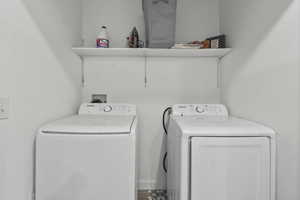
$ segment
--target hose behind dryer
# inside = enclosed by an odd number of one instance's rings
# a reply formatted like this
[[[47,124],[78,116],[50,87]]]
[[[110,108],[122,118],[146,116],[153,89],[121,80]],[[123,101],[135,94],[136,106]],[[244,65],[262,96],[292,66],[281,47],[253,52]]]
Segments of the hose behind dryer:
[[[167,125],[169,118],[169,117],[171,113],[172,108],[170,107],[168,107],[164,110],[162,118],[162,123],[165,135],[167,136],[168,134]],[[165,152],[163,159],[163,168],[166,174],[167,172],[167,152]],[[169,116],[168,117],[168,118],[165,117]]]

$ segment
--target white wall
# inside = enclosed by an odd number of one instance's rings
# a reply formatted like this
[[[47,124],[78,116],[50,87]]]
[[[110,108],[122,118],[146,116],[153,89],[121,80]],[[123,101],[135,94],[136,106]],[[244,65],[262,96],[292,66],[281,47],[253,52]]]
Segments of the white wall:
[[[140,0],[130,1],[112,0],[108,1],[90,0],[56,0],[49,1],[31,0],[9,0],[0,6],[0,20],[1,24],[0,97],[10,96],[10,119],[0,121],[0,200],[21,199],[30,199],[32,184],[33,141],[36,129],[44,122],[75,112],[80,101],[80,61],[70,50],[71,46],[80,44],[81,36],[85,41],[85,45],[90,46],[94,45],[98,26],[105,24],[109,27],[113,47],[124,47],[126,37],[133,26],[137,26],[144,38],[143,14]],[[178,0],[176,41],[180,42],[205,38],[219,33],[219,7],[221,31],[228,35],[229,43],[235,50],[223,60],[223,102],[227,104],[233,114],[264,123],[274,128],[279,134],[279,142],[278,195],[279,199],[299,200],[299,140],[299,54],[299,25],[300,9],[296,0],[282,0],[275,3],[271,0],[254,0],[250,1],[230,0],[220,0],[220,8],[218,0]],[[90,58],[85,60],[85,74],[87,78],[83,101],[87,101],[92,93],[107,93],[111,102],[125,102],[138,104],[141,128],[139,145],[140,155],[140,186],[146,188],[164,188],[164,177],[161,165],[163,149],[163,131],[161,125],[161,111],[168,105],[179,103],[219,103],[219,91],[216,87],[217,83],[217,63],[215,59],[191,59],[148,58],[148,86],[144,88],[144,69],[145,63],[143,58]]]
[[[195,40],[205,40],[206,38],[218,35],[220,33],[219,28],[219,0],[177,0],[177,9],[176,40],[178,42],[187,42]]]
[[[92,94],[107,94],[109,102],[131,103],[138,105],[138,112],[140,129],[138,142],[139,162],[139,187],[142,189],[161,189],[165,188],[165,175],[161,164],[163,155],[165,151],[163,138],[164,134],[161,123],[161,116],[164,109],[169,105],[181,103],[219,103],[219,91],[217,88],[217,62],[215,58],[147,58],[147,75],[148,83],[146,89],[144,83],[144,70],[145,62],[144,58],[133,57],[129,58],[115,57],[103,57],[101,58],[91,57],[84,60],[86,82],[83,102],[90,100]]]
[[[0,9],[0,22],[1,26],[0,37],[1,45],[0,52],[1,56],[0,63],[0,97],[10,97],[10,115],[9,120],[0,120],[0,200],[7,200],[15,199],[22,200],[27,200],[31,199],[33,167],[33,145],[35,133],[38,127],[42,124],[50,120],[75,112],[79,103],[81,94],[80,87],[80,60],[70,51],[71,45],[80,42],[80,2],[76,0],[54,0],[50,1],[30,0],[11,0],[2,2]]]
[[[101,26],[106,24],[108,27],[109,33],[111,40],[111,47],[126,47],[126,38],[135,25],[138,29],[142,40],[144,40],[144,20],[142,6],[142,0],[112,0],[108,1],[102,0],[82,0],[83,14],[83,18],[82,23],[84,44],[87,46],[95,46],[95,39]],[[177,16],[176,41],[183,42],[197,40],[203,40],[210,36],[218,35],[219,31],[218,0],[177,0],[178,3],[177,7]]]
[[[260,122],[274,128],[278,134],[278,200],[299,200],[300,177],[299,136],[299,48],[299,9],[297,0],[283,0],[274,2],[273,0],[253,0],[249,1],[231,0],[220,1],[220,16],[221,32],[228,35],[229,43],[233,48],[233,52],[223,59],[222,68],[222,102],[228,105],[232,114]]]

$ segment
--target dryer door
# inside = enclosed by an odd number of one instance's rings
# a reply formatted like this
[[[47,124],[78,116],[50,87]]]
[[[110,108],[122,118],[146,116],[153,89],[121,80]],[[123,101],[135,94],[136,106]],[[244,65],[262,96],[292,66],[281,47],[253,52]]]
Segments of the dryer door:
[[[212,200],[270,200],[270,140],[266,137],[192,137],[191,148],[191,200],[197,200],[201,199]]]

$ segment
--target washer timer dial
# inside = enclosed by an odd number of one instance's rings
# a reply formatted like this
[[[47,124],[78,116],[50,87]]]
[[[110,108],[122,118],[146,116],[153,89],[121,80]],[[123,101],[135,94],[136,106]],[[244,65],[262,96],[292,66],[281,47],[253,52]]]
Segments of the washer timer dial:
[[[108,105],[106,105],[103,109],[104,112],[111,112],[112,110],[112,106]]]
[[[205,111],[205,109],[201,106],[197,106],[195,109],[197,113],[204,113]]]

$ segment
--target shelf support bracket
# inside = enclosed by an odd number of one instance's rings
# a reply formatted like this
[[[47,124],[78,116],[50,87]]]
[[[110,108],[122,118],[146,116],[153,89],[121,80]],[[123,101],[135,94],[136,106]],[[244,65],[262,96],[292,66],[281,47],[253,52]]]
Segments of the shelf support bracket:
[[[85,86],[85,75],[84,64],[84,60],[83,56],[80,56],[81,64],[81,84],[83,89]]]
[[[144,87],[147,88],[148,80],[148,62],[147,55],[145,55],[144,58]]]
[[[221,89],[221,86],[222,82],[221,84],[222,80],[221,81],[222,78],[222,73],[221,69],[222,71],[221,66],[222,57],[219,57],[217,63],[217,89]]]

